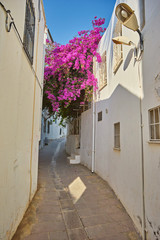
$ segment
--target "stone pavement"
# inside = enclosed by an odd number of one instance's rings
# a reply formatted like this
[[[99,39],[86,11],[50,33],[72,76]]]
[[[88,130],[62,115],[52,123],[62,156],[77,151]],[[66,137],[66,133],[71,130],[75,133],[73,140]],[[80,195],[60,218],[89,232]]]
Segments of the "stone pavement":
[[[93,174],[85,167],[81,165],[71,165],[68,163],[67,156],[65,152],[65,142],[63,138],[52,142],[42,150],[40,152],[39,171],[38,190],[19,227],[15,235],[12,240],[93,240],[141,240],[138,235],[130,218],[121,204],[107,183],[95,174]]]

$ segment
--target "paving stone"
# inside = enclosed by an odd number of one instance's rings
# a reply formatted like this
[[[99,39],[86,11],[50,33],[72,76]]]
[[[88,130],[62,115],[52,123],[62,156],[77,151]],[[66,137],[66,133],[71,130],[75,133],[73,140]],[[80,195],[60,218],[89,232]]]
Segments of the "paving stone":
[[[61,206],[61,207],[63,211],[74,210],[75,208],[72,201],[67,199],[63,199],[65,200],[60,200]]]
[[[78,228],[80,229],[76,229],[68,230],[69,238],[69,240],[88,240],[87,234],[86,233],[84,229],[82,228]]]
[[[68,229],[81,228],[82,226],[79,218],[76,212],[75,211],[72,211],[68,212],[64,212],[63,215],[64,213],[64,218],[66,225]]]
[[[41,223],[35,224],[32,229],[31,232],[34,233],[43,233],[47,232],[60,231],[65,230],[65,224],[62,222],[43,222]]]
[[[32,234],[27,237],[26,237],[22,239],[21,240],[50,240],[49,233],[40,233],[36,234]],[[16,240],[20,240],[21,239],[14,239]]]
[[[105,215],[95,215],[93,216],[81,218],[82,222],[85,227],[97,225],[104,224],[108,222],[111,222],[111,220],[109,216]]]
[[[66,232],[67,231],[56,231],[54,232],[50,232],[49,235],[50,236],[49,240],[68,240],[68,236]]]
[[[43,206],[39,206],[37,209],[37,214],[42,213],[49,213],[47,214],[52,213],[61,213],[61,211],[60,206],[54,205],[41,205]]]
[[[104,207],[106,208],[102,207],[98,208],[99,207],[95,208],[91,208],[87,207],[89,208],[85,207],[87,208],[78,209],[77,211],[81,218],[84,217],[97,215],[102,214],[107,214],[105,215],[110,216],[111,214],[111,209],[110,211],[109,207]]]
[[[66,191],[58,191],[60,201],[61,200],[66,199],[70,199],[68,193],[67,195]]]
[[[39,203],[39,206],[49,206],[47,205],[56,206],[60,206],[60,204],[58,200],[46,199],[48,200],[44,200]]]
[[[94,226],[85,228],[86,231],[89,238],[90,239],[95,239],[102,238],[106,237],[106,235],[101,226],[102,225],[96,225],[98,226]]]
[[[57,214],[59,213],[55,214],[57,213],[52,214],[50,213],[48,214],[44,213],[40,213],[42,214],[37,214],[38,223],[39,222],[53,222],[51,223],[56,222],[63,222],[63,219],[62,214]]]

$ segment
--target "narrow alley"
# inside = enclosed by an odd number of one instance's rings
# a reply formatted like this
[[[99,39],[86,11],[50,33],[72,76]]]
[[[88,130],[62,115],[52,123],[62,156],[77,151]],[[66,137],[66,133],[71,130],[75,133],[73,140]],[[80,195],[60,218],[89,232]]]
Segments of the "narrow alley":
[[[95,174],[93,174],[85,167],[81,165],[70,165],[68,162],[65,150],[65,138],[60,138],[62,139],[52,141],[40,151],[39,168],[38,188],[37,192],[13,238],[13,240],[85,240],[89,239],[96,240],[138,240],[140,239],[136,231],[130,218],[121,204],[107,183]]]

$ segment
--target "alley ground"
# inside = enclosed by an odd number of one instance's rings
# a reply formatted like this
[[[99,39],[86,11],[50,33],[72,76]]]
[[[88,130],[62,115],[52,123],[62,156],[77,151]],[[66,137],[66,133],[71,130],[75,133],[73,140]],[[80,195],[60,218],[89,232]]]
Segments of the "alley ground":
[[[17,231],[12,240],[89,240],[140,240],[131,220],[123,207],[107,183],[95,174],[93,174],[85,167],[81,165],[69,165],[65,151],[65,139],[60,139],[52,142],[42,150],[40,152],[39,171],[38,190]]]

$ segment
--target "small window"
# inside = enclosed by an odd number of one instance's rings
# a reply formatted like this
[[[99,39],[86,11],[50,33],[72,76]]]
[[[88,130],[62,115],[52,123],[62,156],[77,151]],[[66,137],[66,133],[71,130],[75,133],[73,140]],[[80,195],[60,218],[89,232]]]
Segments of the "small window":
[[[30,0],[26,0],[26,6],[25,21],[24,36],[23,45],[26,53],[31,63],[32,65],[33,63],[34,46],[34,42],[35,26],[35,16],[32,1]]]
[[[98,113],[98,121],[102,121],[102,111]]]
[[[113,73],[115,74],[120,66],[123,60],[122,44],[117,44],[113,43]],[[121,25],[120,21],[116,21],[118,22],[116,23],[113,35],[113,37],[122,36],[122,23]]]
[[[149,123],[150,137],[150,141],[160,141],[160,107],[159,107],[149,110]]]
[[[62,132],[62,131],[61,127],[60,130],[60,136]]]
[[[119,123],[115,123],[114,126],[114,148],[116,149],[120,149],[120,123],[118,122]]]
[[[99,89],[101,90],[103,88],[107,85],[107,69],[106,54],[106,50],[101,57],[102,61],[103,62],[99,63]]]

